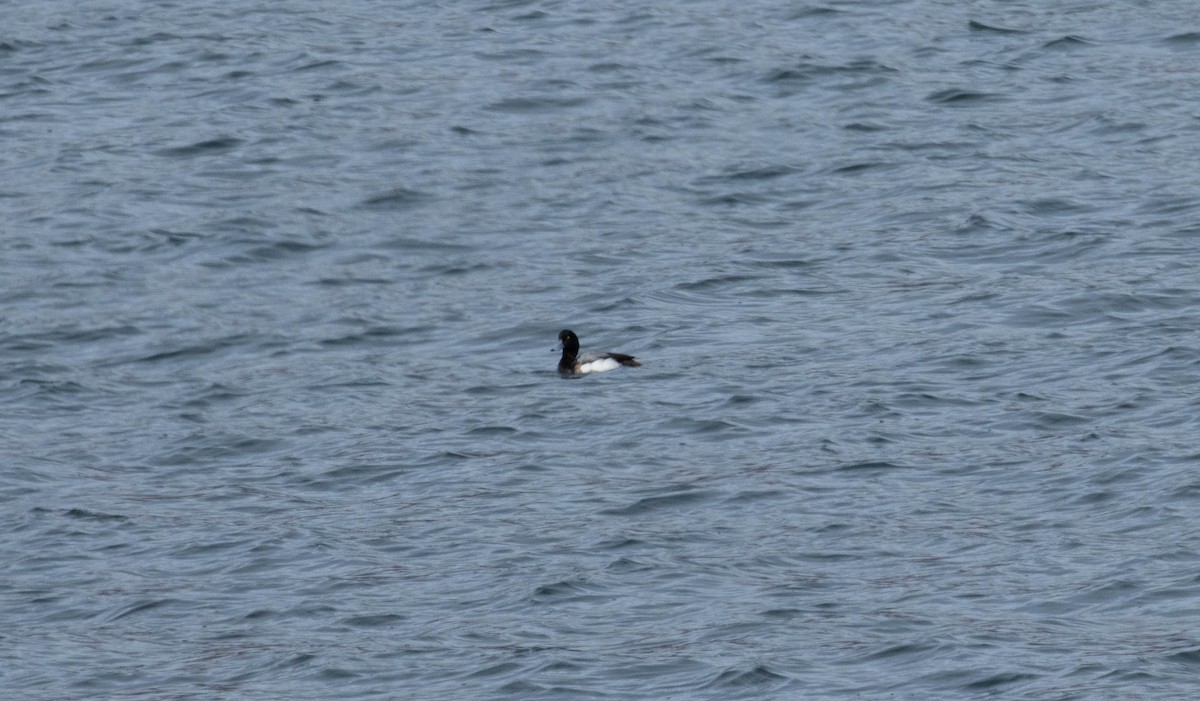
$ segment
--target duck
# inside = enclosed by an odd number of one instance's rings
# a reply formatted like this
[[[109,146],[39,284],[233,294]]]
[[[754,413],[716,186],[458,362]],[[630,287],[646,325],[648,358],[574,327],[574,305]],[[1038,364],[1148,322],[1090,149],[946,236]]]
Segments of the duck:
[[[621,366],[638,367],[642,365],[632,356],[618,353],[598,352],[579,353],[580,342],[578,337],[572,330],[566,329],[560,332],[558,338],[561,343],[562,355],[558,365],[558,372],[567,375],[576,375],[613,370]]]

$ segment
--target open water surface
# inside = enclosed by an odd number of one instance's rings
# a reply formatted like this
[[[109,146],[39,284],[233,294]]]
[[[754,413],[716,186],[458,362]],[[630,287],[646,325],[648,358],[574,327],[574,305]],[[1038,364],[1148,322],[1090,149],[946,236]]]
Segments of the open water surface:
[[[47,2],[0,2],[0,692],[4,699],[1195,699],[1200,691],[1200,17],[1194,1],[450,2]],[[634,353],[645,366],[567,381],[556,375],[553,347],[559,329],[574,328],[587,348]]]

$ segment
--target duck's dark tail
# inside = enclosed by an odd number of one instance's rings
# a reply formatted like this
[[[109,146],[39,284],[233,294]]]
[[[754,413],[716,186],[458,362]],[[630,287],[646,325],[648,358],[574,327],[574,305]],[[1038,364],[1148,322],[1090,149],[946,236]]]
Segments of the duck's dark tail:
[[[639,367],[642,365],[640,362],[636,361],[634,357],[629,355],[614,353],[610,353],[609,356],[624,366]]]

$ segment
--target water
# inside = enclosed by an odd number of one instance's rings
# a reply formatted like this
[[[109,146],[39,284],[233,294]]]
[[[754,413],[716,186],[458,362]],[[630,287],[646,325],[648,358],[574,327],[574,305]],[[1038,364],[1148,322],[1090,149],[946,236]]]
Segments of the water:
[[[1189,699],[1200,689],[1200,559],[1197,378],[1200,373],[1200,176],[1200,28],[1192,2],[560,3],[134,3],[12,3],[0,12],[0,301],[0,687],[5,698],[610,699],[918,698]],[[634,353],[645,366],[571,381],[557,377],[552,347],[562,327],[578,331],[586,348]]]

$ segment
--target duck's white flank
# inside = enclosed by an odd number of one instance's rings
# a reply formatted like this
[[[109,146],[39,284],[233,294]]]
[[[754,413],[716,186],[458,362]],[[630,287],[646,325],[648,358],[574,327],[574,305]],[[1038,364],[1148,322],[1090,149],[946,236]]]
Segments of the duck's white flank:
[[[616,360],[611,358],[603,358],[581,364],[578,371],[580,374],[596,372],[602,372],[612,370],[620,367],[620,363]]]

